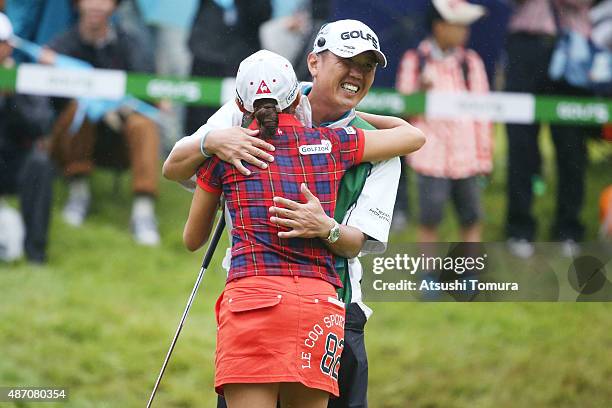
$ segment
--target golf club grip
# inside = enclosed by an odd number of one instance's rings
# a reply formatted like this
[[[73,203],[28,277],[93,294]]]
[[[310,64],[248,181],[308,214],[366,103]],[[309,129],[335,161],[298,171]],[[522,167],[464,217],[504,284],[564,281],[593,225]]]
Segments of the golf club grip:
[[[226,224],[225,217],[223,212],[221,212],[220,219],[216,226],[212,237],[210,240],[209,245],[202,262],[202,268],[207,269],[213,256],[217,245],[223,233]],[[209,249],[212,248],[212,250]]]

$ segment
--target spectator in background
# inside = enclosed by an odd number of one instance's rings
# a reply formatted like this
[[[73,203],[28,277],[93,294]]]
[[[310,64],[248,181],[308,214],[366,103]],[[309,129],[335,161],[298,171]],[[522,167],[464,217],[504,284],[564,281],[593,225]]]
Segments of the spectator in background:
[[[145,245],[157,245],[159,241],[154,208],[158,188],[159,156],[159,138],[157,126],[153,121],[135,112],[122,110],[118,113],[121,120],[116,132],[103,121],[94,124],[86,118],[73,135],[70,129],[77,113],[77,102],[73,101],[63,105],[52,134],[52,154],[61,165],[69,185],[69,197],[63,212],[64,221],[74,226],[81,226],[88,212],[91,200],[88,176],[93,169],[94,159],[103,163],[117,165],[117,158],[124,158],[131,166],[133,179],[132,186],[134,197],[131,219],[131,226],[136,242]],[[142,54],[142,48],[134,38],[111,25],[109,20],[117,4],[116,0],[78,0],[77,4],[79,16],[77,25],[52,41],[40,61],[44,63],[53,63],[56,53],[65,54],[87,62],[97,68],[144,72],[152,72],[151,57]],[[102,152],[104,144],[111,152]]]
[[[15,35],[23,39],[42,45],[47,43],[57,35],[63,32],[75,22],[76,18],[76,14],[73,5],[73,0],[56,0],[52,1],[30,0],[6,0],[6,13],[13,25]],[[31,62],[30,57],[24,54],[19,50],[16,50],[13,55],[17,63],[26,62]]]
[[[51,113],[45,98],[34,96],[4,94],[0,95],[0,197],[9,194],[19,194],[21,211],[25,226],[25,238],[24,247],[27,260],[36,263],[44,263],[48,257],[46,252],[52,195],[53,167],[43,146],[42,137],[48,133],[51,122]],[[12,48],[8,41],[13,33],[11,23],[5,15],[0,12],[0,64],[4,67],[11,67],[13,63],[10,57]],[[12,233],[15,231],[1,231],[4,233]]]
[[[200,0],[181,0],[179,8],[175,2],[166,0],[124,0],[118,8],[115,14],[119,26],[146,44],[149,51],[154,57],[155,73],[165,76],[180,77],[188,76],[191,65],[191,53],[188,48],[187,41],[198,6]],[[180,102],[168,100],[162,100],[157,104],[166,114],[161,117],[161,132],[164,152],[169,151],[171,146],[184,135],[184,125],[186,110],[185,106]]]
[[[610,50],[612,50],[612,0],[603,0],[590,10],[590,18],[593,25],[592,32],[592,38],[594,43],[603,48]]]
[[[507,43],[508,62],[506,76],[506,91],[514,92],[572,95],[583,95],[587,93],[570,86],[564,82],[552,82],[547,75],[559,28],[575,30],[589,36],[591,29],[588,12],[594,0],[517,0],[515,10],[511,18]],[[532,214],[533,187],[541,175],[541,157],[538,144],[539,124],[527,125],[507,124],[508,144],[508,185],[506,230],[509,248],[515,255],[525,258],[530,257],[534,251],[533,243],[536,231],[536,221]],[[585,169],[587,160],[586,141],[582,127],[551,124],[550,129],[556,153],[557,171],[557,195],[555,219],[552,229],[552,239],[564,242],[563,253],[568,256],[577,250],[577,242],[583,238],[584,227],[579,217],[583,205]],[[561,27],[556,26],[555,9]]]
[[[272,18],[260,26],[259,34],[262,48],[275,52],[283,56],[293,63],[296,59],[303,48],[306,41],[312,30],[310,13],[308,7],[310,2],[307,0],[296,0],[292,1],[276,0],[272,0]]]
[[[262,47],[278,53],[289,59],[294,65],[297,77],[302,80],[310,80],[310,74],[306,60],[312,44],[321,26],[329,21],[331,6],[330,2],[325,0],[296,0],[290,1],[272,0],[272,19],[263,24],[260,28],[260,38]]]
[[[437,229],[442,219],[445,206],[449,199],[453,200],[461,225],[461,240],[467,242],[481,241],[481,202],[478,175],[492,171],[492,160],[491,147],[492,127],[490,123],[470,119],[434,120],[419,117],[413,123],[427,135],[427,144],[409,157],[409,163],[417,174],[420,218],[419,239],[423,242],[435,242],[439,239]],[[469,25],[485,14],[485,8],[462,1],[444,0],[433,0],[429,16],[431,35],[422,42],[416,50],[410,50],[405,53],[398,72],[396,87],[400,93],[407,94],[419,91],[431,91],[487,93],[490,89],[483,62],[475,51],[463,48],[469,36]]]
[[[188,36],[194,20],[198,5],[198,0],[182,0],[179,8],[175,2],[164,0],[135,0],[143,21],[151,36],[153,43],[153,52],[155,60],[155,72],[163,75],[178,76],[183,77],[188,75],[191,64],[191,55],[187,45]]]
[[[191,76],[226,77],[234,77],[236,68],[243,59],[261,48],[259,40],[259,26],[271,17],[271,7],[270,0],[201,0],[191,32],[189,40],[189,47],[192,53],[193,59],[191,71]],[[185,130],[188,135],[193,133],[218,109],[204,106],[188,107]]]
[[[298,52],[295,60],[294,67],[299,80],[308,81],[312,78],[310,73],[307,60],[313,43],[317,36],[322,25],[328,23],[330,20],[332,6],[332,2],[325,0],[310,0],[310,30],[307,34],[301,52]]]

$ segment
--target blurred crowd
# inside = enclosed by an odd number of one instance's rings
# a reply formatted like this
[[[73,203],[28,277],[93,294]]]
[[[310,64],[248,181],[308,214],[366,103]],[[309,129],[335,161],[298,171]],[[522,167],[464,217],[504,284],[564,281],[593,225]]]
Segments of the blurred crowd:
[[[321,24],[344,16],[343,11],[359,7],[374,20],[378,11],[392,6],[393,1],[356,4],[346,1],[296,0],[0,0],[0,62],[5,68],[26,62],[66,67],[83,66],[175,76],[233,77],[240,61],[260,48],[271,49],[292,61],[300,80],[310,80],[305,61]],[[69,190],[62,212],[63,221],[76,228],[85,227],[92,199],[89,177],[96,165],[131,171],[133,196],[130,229],[137,244],[155,246],[160,244],[155,207],[158,191],[160,159],[177,138],[195,132],[217,108],[198,106],[186,107],[170,101],[159,101],[154,108],[163,112],[161,119],[153,117],[148,109],[89,100],[3,93],[0,102],[0,258],[11,259],[19,256],[21,244],[29,262],[45,263],[54,176],[63,176]],[[419,19],[397,13],[392,27],[377,27],[380,22],[362,19],[379,33],[382,49],[399,46],[384,41],[417,22],[420,29],[407,28],[414,36],[407,38],[392,66],[396,91],[405,94],[422,91],[452,91],[486,94],[491,88],[513,92],[559,95],[589,96],[598,93],[594,89],[574,84],[571,77],[552,78],[549,69],[563,33],[571,32],[589,38],[601,49],[612,50],[612,0],[507,0],[479,1],[465,13],[453,12],[453,1],[438,2],[423,0]],[[424,131],[428,139],[425,147],[405,160],[392,226],[397,232],[415,224],[420,241],[433,242],[440,240],[438,229],[449,200],[456,210],[462,241],[482,240],[482,178],[493,171],[492,147],[493,124],[470,119],[438,120],[412,116],[409,120]],[[511,250],[520,257],[531,257],[537,224],[533,214],[533,199],[542,180],[542,159],[538,142],[540,124],[508,124],[506,237]],[[562,242],[568,254],[574,253],[585,236],[581,213],[584,202],[587,159],[586,139],[593,129],[556,125],[550,127],[556,157],[556,211],[549,238]],[[611,196],[609,188],[601,197],[602,235],[612,236]],[[471,26],[491,20],[497,23],[496,34],[470,35]],[[18,195],[24,229],[13,212],[1,197]],[[492,51],[481,55],[474,49],[495,37],[506,39]],[[417,200],[409,199],[409,182],[416,182]],[[494,60],[498,69],[490,70],[492,56],[504,55]],[[413,200],[419,208],[410,208]]]

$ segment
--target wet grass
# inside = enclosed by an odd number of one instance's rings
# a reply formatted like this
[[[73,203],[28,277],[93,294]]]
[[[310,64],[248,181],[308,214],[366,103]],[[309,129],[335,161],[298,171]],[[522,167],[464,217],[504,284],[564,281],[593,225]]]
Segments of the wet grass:
[[[95,199],[91,216],[82,229],[66,227],[58,215],[66,193],[59,182],[52,226],[49,264],[40,268],[23,262],[0,266],[0,386],[62,386],[70,388],[67,407],[144,407],[199,269],[202,253],[191,254],[182,248],[181,233],[191,196],[172,183],[162,182],[158,210],[164,246],[154,249],[139,247],[132,242],[128,226],[130,206],[129,187],[125,175],[115,191],[113,174],[101,171],[95,175]],[[458,304],[378,303],[365,332],[370,364],[369,406],[376,408],[436,407],[612,407],[612,338],[611,307],[606,303],[584,304]],[[219,266],[222,251],[217,251],[174,353],[156,400],[158,407],[215,407],[215,396],[212,386],[215,336],[214,303],[223,286],[224,273]],[[498,137],[497,169],[485,191],[485,238],[490,241],[503,240],[504,186],[503,137]],[[590,240],[596,237],[598,192],[612,180],[612,165],[608,149],[594,146],[599,159],[589,166],[584,218]],[[536,213],[543,226],[550,225],[554,206],[554,184],[551,160],[546,162],[547,193],[537,198]],[[456,224],[449,216],[441,231],[448,240],[457,240]],[[392,237],[392,241],[413,240],[412,229]],[[47,406],[33,402],[14,406]],[[538,238],[546,241],[544,226]],[[543,149],[550,156],[549,143]]]

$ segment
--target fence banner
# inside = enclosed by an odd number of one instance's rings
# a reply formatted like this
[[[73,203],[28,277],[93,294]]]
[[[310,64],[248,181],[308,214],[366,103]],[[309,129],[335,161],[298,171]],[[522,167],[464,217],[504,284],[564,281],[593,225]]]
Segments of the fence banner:
[[[486,94],[432,92],[401,95],[392,89],[373,88],[359,106],[361,110],[390,115],[403,116],[424,115],[429,118],[449,119],[472,118],[496,122],[525,124],[539,122],[558,124],[602,125],[611,122],[612,98],[584,98],[493,92]],[[182,78],[166,77],[112,70],[94,69],[69,69],[30,64],[23,64],[14,69],[0,68],[0,89],[24,93],[64,97],[83,97],[118,100],[127,94],[146,100],[170,99],[189,104],[217,107],[234,97],[234,78],[212,78],[200,77]]]
[[[126,81],[126,72],[114,70],[100,70],[61,68],[32,64],[23,64],[18,69],[14,87],[17,92],[26,94],[59,96],[64,97],[91,97],[103,99],[120,99],[125,95]]]

